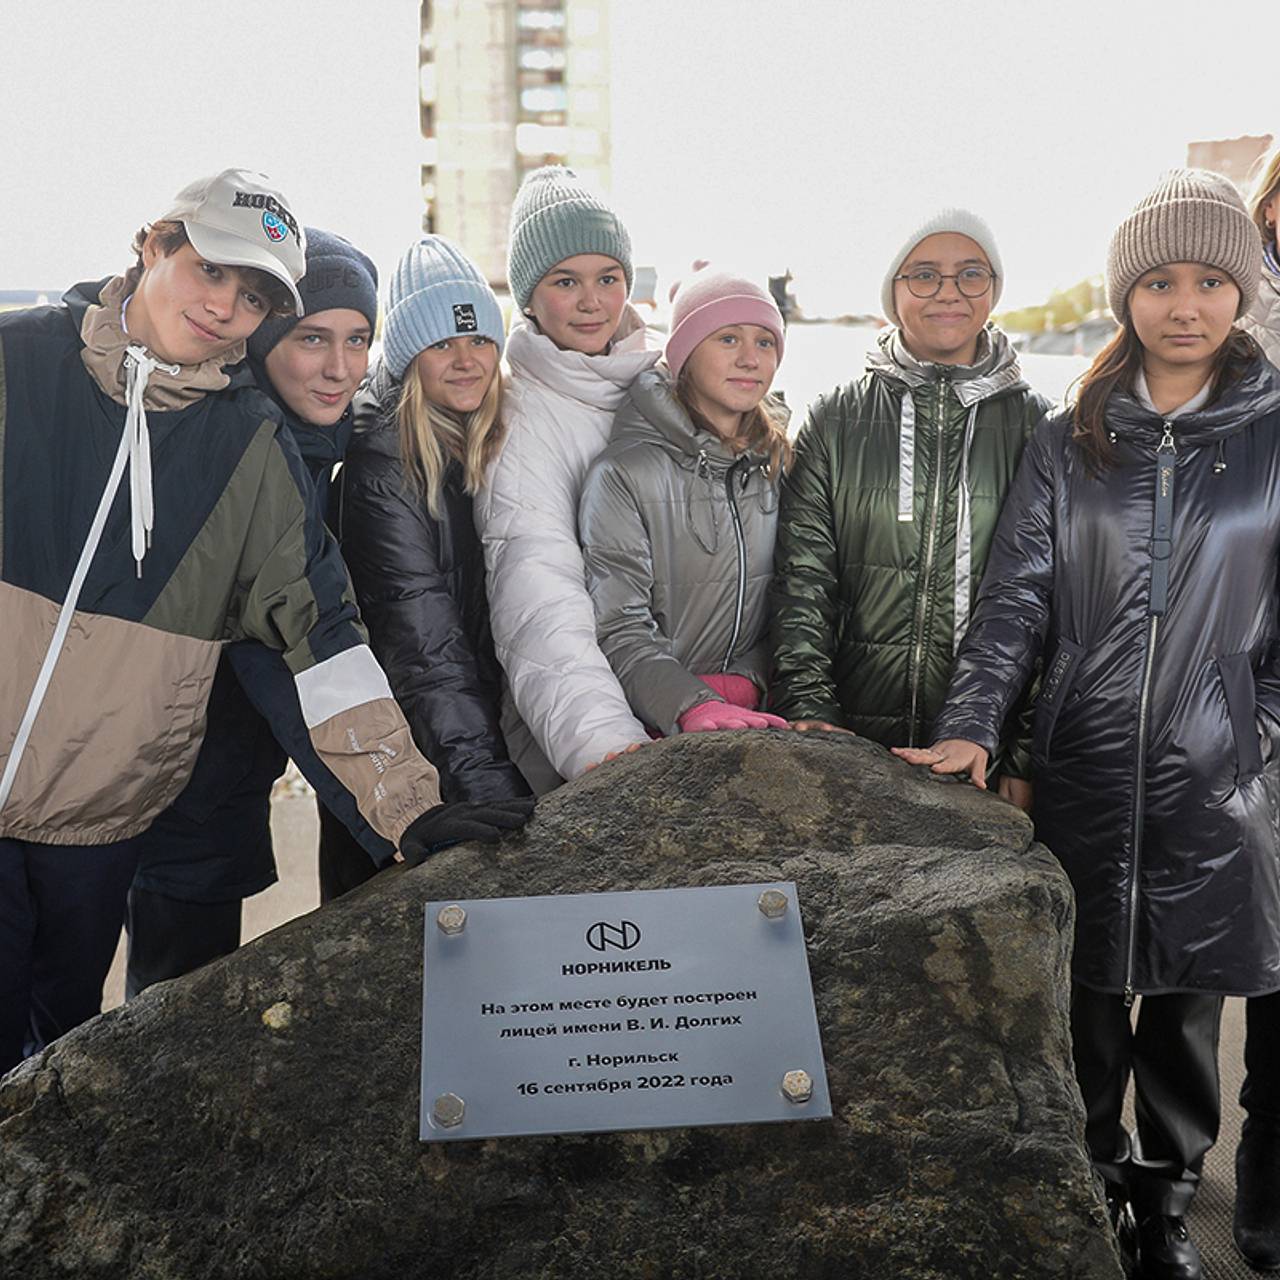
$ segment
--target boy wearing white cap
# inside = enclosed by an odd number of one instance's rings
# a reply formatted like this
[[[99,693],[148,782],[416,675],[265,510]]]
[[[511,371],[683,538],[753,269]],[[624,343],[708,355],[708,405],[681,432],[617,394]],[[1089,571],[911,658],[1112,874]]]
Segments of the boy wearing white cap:
[[[267,315],[299,306],[296,285],[304,270],[304,237],[288,203],[261,175],[229,169],[183,189],[166,215],[137,236],[135,266],[122,276],[74,288],[59,305],[0,316],[0,645],[7,666],[0,687],[0,1072],[97,1012],[138,855],[132,841],[182,790],[201,744],[208,693],[224,641],[248,637],[284,651],[316,753],[358,801],[367,821],[412,860],[449,839],[491,835],[528,815],[502,813],[479,822],[440,802],[435,770],[418,753],[360,626],[340,557],[306,493],[305,471],[274,407],[257,391],[243,362],[246,341]]]

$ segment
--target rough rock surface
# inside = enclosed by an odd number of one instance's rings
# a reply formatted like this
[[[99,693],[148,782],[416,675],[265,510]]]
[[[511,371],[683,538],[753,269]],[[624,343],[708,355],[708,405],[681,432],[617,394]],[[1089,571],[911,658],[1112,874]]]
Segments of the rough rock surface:
[[[1082,1144],[1083,1118],[1070,1067],[1067,1006],[1072,900],[1065,878],[1019,812],[970,788],[914,774],[879,749],[843,735],[756,733],[684,737],[646,747],[544,800],[529,830],[497,847],[457,846],[410,873],[395,868],[348,898],[281,928],[188,979],[166,984],[71,1034],[0,1082],[0,1274],[29,1277],[554,1277],[558,1278],[865,1277],[883,1280],[1121,1276]],[[427,900],[777,880],[798,882],[833,1105],[833,1121],[427,1145],[417,1141],[422,905]]]

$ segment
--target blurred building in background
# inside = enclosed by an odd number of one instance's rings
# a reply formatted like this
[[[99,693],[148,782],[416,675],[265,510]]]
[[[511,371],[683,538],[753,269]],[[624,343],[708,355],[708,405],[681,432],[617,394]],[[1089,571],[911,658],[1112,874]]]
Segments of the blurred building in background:
[[[610,175],[609,0],[420,0],[420,119],[424,151],[421,168],[424,229],[463,243],[493,284],[505,284],[508,211],[525,172],[547,163],[567,163],[589,184],[607,191]]]
[[[1189,167],[1209,169],[1230,178],[1247,196],[1251,183],[1251,171],[1257,160],[1267,152],[1273,141],[1272,134],[1258,136],[1245,136],[1232,139],[1196,141],[1188,143],[1187,162]]]

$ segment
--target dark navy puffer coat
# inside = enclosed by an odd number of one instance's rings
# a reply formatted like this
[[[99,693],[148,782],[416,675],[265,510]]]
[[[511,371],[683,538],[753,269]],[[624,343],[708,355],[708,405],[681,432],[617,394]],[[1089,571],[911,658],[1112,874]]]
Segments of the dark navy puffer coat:
[[[997,531],[975,615],[960,652],[935,737],[969,739],[993,750],[1006,712],[1042,650],[1045,658],[1033,746],[1036,831],[1064,865],[1076,890],[1078,911],[1074,971],[1077,981],[1106,992],[1259,994],[1280,988],[1280,808],[1280,664],[1277,660],[1277,573],[1280,568],[1280,372],[1261,358],[1212,405],[1165,422],[1127,393],[1116,393],[1108,405],[1108,425],[1116,437],[1117,464],[1098,477],[1090,475],[1065,415],[1045,423],[1029,443]],[[1156,531],[1158,479],[1171,529]],[[1167,607],[1161,612],[1161,560],[1168,564]]]

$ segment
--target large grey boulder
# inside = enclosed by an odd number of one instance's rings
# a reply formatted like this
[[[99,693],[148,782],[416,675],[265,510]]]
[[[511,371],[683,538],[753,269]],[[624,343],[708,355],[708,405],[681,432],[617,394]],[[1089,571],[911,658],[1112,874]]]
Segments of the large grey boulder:
[[[1065,878],[1018,811],[971,788],[913,773],[874,746],[844,735],[758,732],[684,737],[648,746],[542,801],[529,830],[497,847],[458,846],[413,871],[391,870],[348,898],[281,928],[188,979],[163,985],[71,1034],[0,1082],[0,1275],[36,1277],[420,1277],[873,1277],[877,1280],[1120,1277],[1120,1267],[1082,1145],[1083,1116],[1071,1069],[1067,1011],[1072,901]],[[417,1140],[422,917],[425,900],[779,880],[798,883],[833,1105],[832,1121],[423,1145]]]

